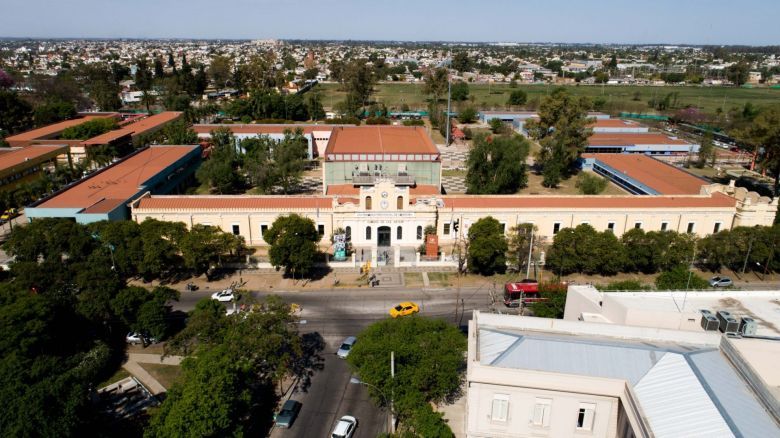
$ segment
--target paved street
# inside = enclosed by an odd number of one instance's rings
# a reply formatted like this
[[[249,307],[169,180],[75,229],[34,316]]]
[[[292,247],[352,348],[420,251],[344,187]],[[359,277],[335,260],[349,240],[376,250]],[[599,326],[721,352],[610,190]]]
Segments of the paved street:
[[[355,335],[372,322],[387,317],[389,309],[399,302],[408,300],[416,302],[420,307],[422,315],[440,317],[452,322],[466,324],[473,309],[488,309],[489,293],[486,287],[480,288],[462,288],[460,294],[454,289],[386,289],[374,288],[296,291],[272,291],[289,303],[297,303],[303,308],[300,317],[300,334],[319,333],[327,344],[321,354],[324,359],[324,368],[314,374],[307,392],[296,391],[291,397],[303,404],[299,417],[289,430],[276,429],[272,432],[271,437],[327,437],[338,420],[342,415],[354,415],[360,422],[354,437],[374,437],[388,428],[387,412],[378,410],[369,399],[367,390],[363,385],[349,383],[351,375],[347,362],[334,355],[345,336]],[[193,309],[198,300],[208,297],[214,290],[203,290],[194,292],[182,292],[180,301],[174,305],[174,309],[186,311]],[[255,291],[251,294],[258,300],[272,293]],[[455,302],[463,302],[456,317]]]

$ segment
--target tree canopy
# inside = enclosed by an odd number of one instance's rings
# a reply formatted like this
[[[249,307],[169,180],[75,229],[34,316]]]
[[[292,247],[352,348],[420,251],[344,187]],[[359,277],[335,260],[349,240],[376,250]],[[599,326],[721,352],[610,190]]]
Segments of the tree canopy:
[[[491,275],[495,273],[502,273],[506,271],[506,253],[508,249],[507,241],[504,235],[501,224],[494,218],[489,216],[480,219],[470,226],[468,233],[469,246],[468,257],[468,266],[470,271],[484,275]]]
[[[479,134],[474,137],[474,142],[467,159],[468,172],[466,178],[467,190],[468,194],[512,194],[527,184],[527,167],[525,163],[530,147],[527,141],[519,136],[500,136]]]
[[[317,243],[321,238],[312,220],[295,214],[287,216],[281,216],[274,221],[272,225],[265,233],[263,238],[270,246],[269,255],[271,263],[276,269],[283,268],[286,275],[295,275],[305,277],[312,273],[318,253]]]
[[[457,328],[442,320],[414,316],[395,319],[387,319],[374,323],[361,332],[347,359],[349,363],[361,380],[369,384],[369,392],[377,404],[386,406],[392,393],[395,409],[403,423],[417,416],[416,421],[411,421],[413,428],[420,432],[428,428],[422,425],[432,422],[425,417],[431,414],[415,413],[429,402],[438,402],[449,399],[459,392],[465,369],[464,353],[466,349],[466,339]],[[390,376],[390,351],[395,355],[395,379]]]

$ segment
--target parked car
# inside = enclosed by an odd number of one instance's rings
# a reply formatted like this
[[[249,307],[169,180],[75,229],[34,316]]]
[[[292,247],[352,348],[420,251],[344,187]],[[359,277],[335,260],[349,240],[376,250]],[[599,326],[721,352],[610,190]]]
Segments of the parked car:
[[[129,332],[126,336],[126,342],[130,344],[144,344],[145,340],[144,336],[140,333],[136,332]]]
[[[350,336],[345,339],[336,353],[338,357],[342,358],[346,358],[349,354],[352,348],[356,342],[356,337]]]
[[[331,438],[350,438],[352,437],[357,426],[357,419],[352,416],[346,415],[341,417],[339,421],[336,425],[331,435]]]
[[[211,296],[212,299],[222,302],[229,302],[234,301],[235,297],[232,289],[226,289],[221,291],[213,293]]]
[[[294,422],[303,404],[295,400],[289,399],[283,405],[279,412],[274,417],[275,427],[286,428],[290,428]]]
[[[405,316],[413,314],[419,312],[419,308],[418,305],[412,302],[402,302],[396,306],[391,309],[389,313],[390,313],[391,317],[396,318],[401,316]]]
[[[724,277],[717,276],[710,278],[710,286],[715,287],[728,287],[733,285],[733,281],[728,277]]]

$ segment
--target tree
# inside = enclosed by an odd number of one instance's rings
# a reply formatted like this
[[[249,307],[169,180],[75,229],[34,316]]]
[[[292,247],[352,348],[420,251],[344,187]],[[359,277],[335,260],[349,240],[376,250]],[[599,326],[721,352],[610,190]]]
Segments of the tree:
[[[448,83],[449,78],[447,69],[442,68],[438,68],[425,74],[423,91],[425,94],[432,95],[432,101],[436,102],[447,93]]]
[[[680,266],[670,271],[663,272],[656,278],[655,283],[657,289],[662,290],[707,289],[710,287],[708,282],[704,279],[693,273],[684,266]]]
[[[27,102],[20,98],[16,92],[11,92],[0,89],[0,129],[10,134],[20,132],[30,128],[32,124],[32,108]]]
[[[510,230],[507,241],[508,247],[507,255],[510,263],[515,267],[518,272],[522,271],[523,267],[527,265],[528,261],[530,247],[532,243],[532,234],[537,230],[536,226],[530,223],[524,223],[513,226]]]
[[[165,402],[153,413],[144,437],[195,436],[242,436],[251,410],[253,399],[252,393],[253,381],[252,369],[246,361],[238,361],[228,353],[228,347],[221,345],[200,352],[197,357],[188,357],[182,363],[182,383],[174,384],[167,393]]]
[[[312,273],[318,253],[317,243],[321,238],[312,220],[295,214],[278,217],[262,237],[270,246],[269,255],[271,263],[276,269],[283,268],[286,275],[294,275],[305,277]]]
[[[527,184],[527,177],[525,161],[530,147],[527,141],[519,136],[489,136],[481,134],[474,138],[473,146],[469,153],[467,161],[468,171],[466,178],[467,190],[469,194],[511,194]]]
[[[222,266],[222,257],[240,252],[243,248],[243,241],[241,237],[226,233],[213,226],[196,224],[180,239],[179,246],[185,267],[199,274],[207,272],[209,268]]]
[[[303,136],[302,131],[299,129],[294,132],[287,131],[283,140],[279,141],[273,148],[273,154],[274,170],[276,183],[280,185],[285,194],[289,193],[293,187],[299,184],[303,173],[308,155],[308,142]]]
[[[546,261],[548,269],[560,276],[576,272],[582,272],[588,274],[613,275],[623,270],[626,262],[626,251],[619,241],[611,231],[598,232],[591,226],[587,224],[582,224],[574,228],[563,228],[555,235],[552,245],[547,252]]]
[[[747,82],[749,75],[750,70],[750,66],[746,61],[741,61],[726,68],[726,77],[737,86],[740,86]]]
[[[502,230],[502,226],[495,218],[488,216],[477,221],[469,228],[468,233],[469,246],[468,265],[470,271],[484,275],[492,275],[496,273],[502,273],[506,271],[506,254],[508,247],[506,239]]]
[[[498,118],[494,118],[490,120],[489,125],[491,130],[493,134],[499,134],[503,132],[504,132],[505,128],[504,122],[500,119]]]
[[[704,168],[708,161],[714,161],[716,153],[714,149],[713,142],[713,138],[712,133],[708,132],[702,138],[701,144],[698,153],[698,158],[695,164],[697,168]]]
[[[51,102],[45,103],[36,107],[33,116],[34,124],[37,126],[43,126],[55,123],[76,117],[77,113],[75,106],[70,102],[55,101]]]
[[[451,85],[450,91],[451,99],[458,102],[467,100],[469,96],[469,87],[467,83],[462,81],[459,81]]]
[[[575,187],[579,189],[580,193],[587,195],[595,195],[599,194],[605,190],[609,182],[604,178],[588,172],[583,171],[579,175],[575,184]]]
[[[231,131],[226,128],[220,128],[211,132],[211,139],[212,145],[209,157],[196,171],[196,177],[201,184],[207,184],[219,194],[236,192],[243,182],[237,170],[242,163],[235,147],[235,139]]]
[[[165,140],[165,144],[172,145],[191,145],[199,143],[197,134],[186,121],[180,119],[164,126],[162,130]]]
[[[231,80],[233,67],[230,58],[220,55],[212,57],[212,58],[207,71],[210,78],[213,80],[217,87],[225,87],[230,80]]]
[[[567,290],[566,286],[559,283],[543,283],[538,286],[542,301],[534,302],[531,307],[534,317],[562,319],[564,315],[567,294]]]
[[[368,66],[366,60],[362,59],[355,59],[346,65],[342,74],[342,80],[347,96],[347,107],[353,115],[359,108],[368,104],[369,98],[373,90],[373,86],[376,81],[376,77],[372,68]]]
[[[430,424],[429,414],[421,416],[418,411],[428,403],[446,400],[458,393],[465,369],[466,339],[457,328],[442,320],[415,316],[396,319],[388,318],[372,324],[361,332],[347,359],[352,368],[362,381],[367,383],[370,394],[377,404],[386,405],[389,394],[393,394],[394,406],[399,418],[414,429],[423,429],[423,424]],[[391,351],[395,355],[395,378],[391,377],[389,363]]]
[[[518,89],[511,92],[506,105],[514,106],[518,106],[523,105],[527,102],[527,92]]]
[[[113,118],[99,118],[87,121],[78,125],[72,126],[65,129],[60,136],[63,139],[72,139],[85,140],[97,136],[115,129],[118,127],[117,120]]]
[[[473,62],[469,57],[467,52],[463,51],[458,51],[460,52],[456,52],[452,59],[451,63],[451,67],[461,73],[469,71],[472,69]]]
[[[588,126],[590,120],[587,116],[587,111],[591,105],[586,97],[576,98],[572,96],[564,88],[559,88],[544,100],[539,109],[539,120],[529,120],[525,126],[530,135],[540,141],[541,149],[536,158],[537,163],[544,167],[553,166],[544,175],[544,186],[555,187],[559,183],[562,176],[567,176],[586,146],[592,131]]]
[[[760,166],[769,171],[774,179],[774,195],[780,194],[780,106],[776,105],[763,109],[746,128],[738,130],[734,133],[735,137],[743,141],[752,147],[754,153],[760,157]]]
[[[477,118],[477,112],[475,108],[471,106],[468,106],[461,111],[460,111],[458,115],[458,119],[463,123],[473,123]]]

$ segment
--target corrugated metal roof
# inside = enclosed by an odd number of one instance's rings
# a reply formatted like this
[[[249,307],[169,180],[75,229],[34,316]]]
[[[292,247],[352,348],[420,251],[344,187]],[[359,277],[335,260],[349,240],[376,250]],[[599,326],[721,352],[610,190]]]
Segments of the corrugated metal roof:
[[[711,397],[715,399],[715,405],[738,432],[744,437],[780,437],[780,432],[777,425],[751,391],[742,381],[735,369],[730,366],[719,351],[705,351],[688,354],[686,357],[693,370],[698,376]]]
[[[684,437],[734,437],[733,433],[710,398],[693,371],[689,366],[683,355],[671,353],[664,356],[634,387],[637,398],[655,436],[660,438],[667,437],[673,438]]]
[[[569,335],[507,330],[499,330],[493,327],[479,327],[479,360],[483,365],[624,380],[633,386],[638,402],[655,437],[780,437],[780,428],[758,400],[752,390],[718,349],[692,345],[654,343],[598,337],[594,338]]]

